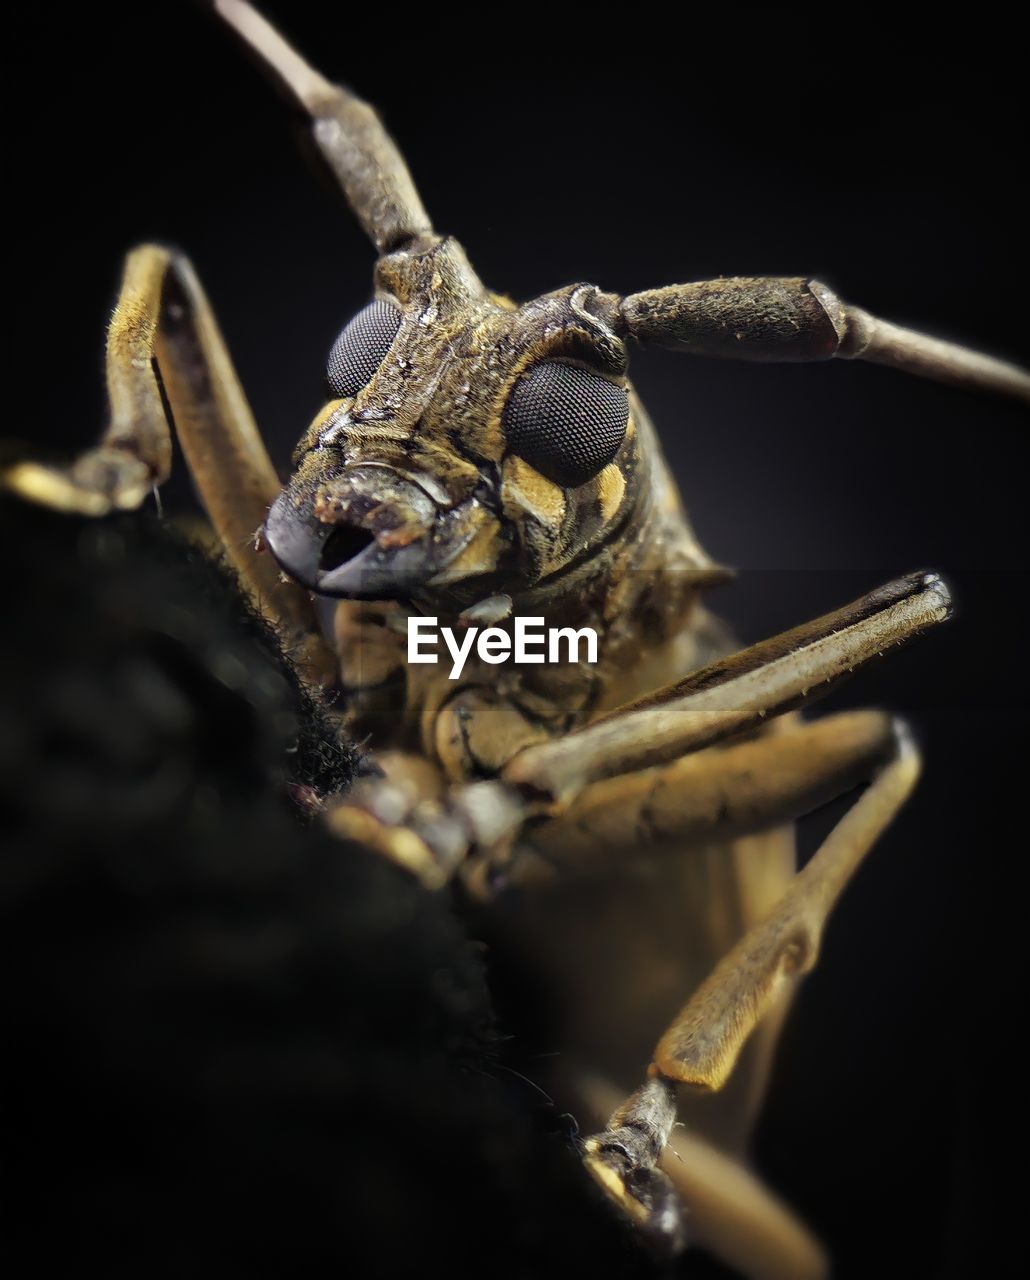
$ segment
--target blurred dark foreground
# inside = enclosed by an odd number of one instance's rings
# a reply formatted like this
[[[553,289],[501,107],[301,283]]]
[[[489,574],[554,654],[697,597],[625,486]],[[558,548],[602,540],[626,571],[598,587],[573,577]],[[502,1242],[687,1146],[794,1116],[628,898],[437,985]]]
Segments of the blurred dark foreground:
[[[426,1265],[460,1276],[655,1275],[657,1271],[587,1183],[575,1156],[572,1118],[559,1116],[533,1086],[534,1064],[549,1046],[545,990],[505,968],[472,937],[447,895],[430,896],[366,851],[328,838],[289,797],[299,788],[344,789],[363,759],[306,699],[227,578],[154,518],[136,516],[89,523],[0,502],[0,538],[7,552],[0,662],[0,894],[3,1156],[9,1175],[3,1227],[6,1274],[34,1276],[88,1264],[113,1277],[299,1275],[351,1267],[360,1275],[397,1276]],[[829,1241],[839,1277],[878,1275],[958,1277],[1007,1251],[1008,1217],[1001,1202],[1004,1088],[983,1091],[1012,1027],[1000,1013],[1012,971],[967,946],[912,1008],[902,972],[872,1022],[838,993],[855,954],[839,927],[788,1026],[757,1146],[759,1166]],[[852,911],[869,944],[894,905],[874,882]],[[978,891],[942,923],[955,943],[983,938]],[[669,1270],[692,1280],[729,1275],[703,1254],[689,1253]],[[877,1049],[844,1069],[828,1040],[826,1018],[842,1041]],[[984,994],[973,978],[989,966],[1005,980]]]
[[[501,1065],[481,959],[442,897],[430,897],[382,861],[306,826],[286,794],[293,783],[328,791],[347,784],[358,758],[304,700],[264,634],[223,575],[154,521],[132,516],[93,524],[4,504],[0,532],[8,549],[0,714],[1,903],[3,944],[4,1144],[11,1174],[4,1252],[32,1276],[87,1263],[110,1276],[253,1275],[357,1267],[362,1274],[398,1275],[427,1264],[467,1274],[488,1258],[494,1275],[537,1274],[604,1257],[632,1274],[644,1262],[585,1186],[571,1149],[526,1087]]]

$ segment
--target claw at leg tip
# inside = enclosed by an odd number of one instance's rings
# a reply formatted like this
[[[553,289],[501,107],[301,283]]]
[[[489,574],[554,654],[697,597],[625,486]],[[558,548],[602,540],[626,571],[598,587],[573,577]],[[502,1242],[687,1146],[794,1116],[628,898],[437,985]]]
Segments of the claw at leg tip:
[[[588,1138],[584,1144],[584,1165],[601,1189],[639,1231],[653,1253],[660,1259],[669,1260],[682,1252],[689,1242],[685,1224],[685,1207],[667,1175],[655,1166],[633,1165],[623,1147],[604,1136]]]

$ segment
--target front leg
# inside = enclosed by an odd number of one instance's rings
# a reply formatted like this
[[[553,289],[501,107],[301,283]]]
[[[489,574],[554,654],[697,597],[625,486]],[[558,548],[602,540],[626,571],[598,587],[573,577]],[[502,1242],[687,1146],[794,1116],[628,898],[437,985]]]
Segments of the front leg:
[[[387,856],[414,871],[429,888],[444,885],[472,854],[466,873],[473,891],[489,897],[506,877],[514,841],[528,822],[558,818],[578,801],[588,809],[594,802],[596,784],[668,763],[734,735],[745,733],[793,708],[811,702],[859,666],[945,620],[951,607],[946,587],[935,575],[915,574],[888,584],[837,611],[701,669],[676,683],[569,732],[562,721],[539,719],[500,692],[485,687],[464,689],[441,704],[430,701],[425,708],[421,734],[426,754],[437,763],[450,786],[443,800],[401,804],[384,783],[372,778],[334,810],[329,821],[341,834],[371,842]],[[797,805],[789,793],[761,801],[769,826],[785,806]],[[857,728],[862,752],[875,751],[879,730],[875,724]],[[810,793],[815,783],[806,777],[803,749],[789,777],[800,777]],[[628,781],[627,801],[639,784]],[[704,822],[703,806],[693,817]]]
[[[175,428],[200,498],[227,556],[252,602],[275,628],[287,653],[312,683],[325,683],[335,675],[335,657],[322,639],[308,593],[296,583],[284,580],[275,563],[257,542],[268,507],[281,487],[263,444],[207,298],[187,258],[162,246],[143,245],[127,255],[120,295],[107,334],[106,371],[110,418],[100,443],[66,467],[25,460],[17,461],[0,471],[0,485],[30,500],[60,511],[96,516],[136,508],[168,475],[172,457],[171,425]]]
[[[446,885],[473,851],[504,851],[522,824],[527,810],[522,796],[495,778],[507,763],[523,749],[549,740],[549,727],[529,715],[508,698],[488,688],[467,687],[438,707],[431,704],[425,711],[422,734],[427,750],[424,757],[395,753],[380,757],[384,776],[361,780],[327,816],[331,829],[341,836],[361,841],[416,875],[426,888],[435,889]]]
[[[551,743],[528,748],[512,760],[503,773],[506,781],[530,795],[564,807],[592,783],[669,762],[731,736],[745,733],[796,707],[808,705],[862,665],[944,621],[950,616],[950,593],[942,580],[933,573],[917,573],[892,581],[840,609],[707,666],[662,689],[623,706]]]

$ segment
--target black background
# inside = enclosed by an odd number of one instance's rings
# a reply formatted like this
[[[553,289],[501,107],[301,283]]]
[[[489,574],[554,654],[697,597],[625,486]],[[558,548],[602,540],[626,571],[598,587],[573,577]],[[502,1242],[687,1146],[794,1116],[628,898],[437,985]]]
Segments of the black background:
[[[841,1276],[990,1274],[1007,1247],[1000,1161],[1010,1139],[1012,1017],[1018,1018],[1016,888],[1026,845],[1020,828],[1026,596],[1024,517],[1026,413],[1012,406],[856,364],[774,367],[708,363],[651,351],[635,356],[634,380],[657,423],[703,545],[742,575],[715,603],[751,641],[838,604],[896,573],[929,566],[944,571],[956,590],[958,615],[949,628],[859,675],[832,705],[887,705],[909,716],[926,751],[926,779],[841,905],[791,1019],[758,1142],[759,1165],[832,1244]],[[558,34],[538,14],[492,42],[452,14],[366,14],[380,29],[359,33],[345,6],[266,4],[312,61],[377,104],[404,151],[437,228],[456,234],[490,287],[522,299],[578,279],[621,291],[722,274],[813,274],[872,312],[1027,362],[1025,299],[1030,288],[1016,102],[993,46],[939,50],[885,36],[874,53],[793,42],[742,58],[736,32],[715,39],[671,29],[645,8],[605,32]],[[7,378],[29,388],[28,408],[3,433],[75,445],[87,443],[102,422],[102,334],[126,248],[151,238],[188,251],[211,297],[277,465],[319,405],[323,359],[337,330],[368,297],[372,251],[344,209],[308,174],[280,100],[199,6],[85,6],[73,16],[23,15],[13,51],[29,86],[7,124],[10,279],[25,271],[28,286],[7,300],[21,348]],[[172,509],[189,499],[180,473],[165,497]]]

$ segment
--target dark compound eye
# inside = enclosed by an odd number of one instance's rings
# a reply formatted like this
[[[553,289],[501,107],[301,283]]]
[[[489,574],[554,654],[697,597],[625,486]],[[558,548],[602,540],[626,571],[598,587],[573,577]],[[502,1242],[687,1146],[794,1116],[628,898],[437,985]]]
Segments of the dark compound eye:
[[[368,305],[349,322],[336,339],[328,358],[326,378],[330,392],[337,397],[352,397],[368,384],[384,360],[397,334],[401,320],[400,310],[389,303],[377,300]]]
[[[598,473],[614,457],[625,435],[629,412],[626,390],[605,378],[580,367],[556,361],[541,361],[529,369],[516,385],[504,410],[503,424],[510,449],[553,482],[567,488],[578,486]]]

